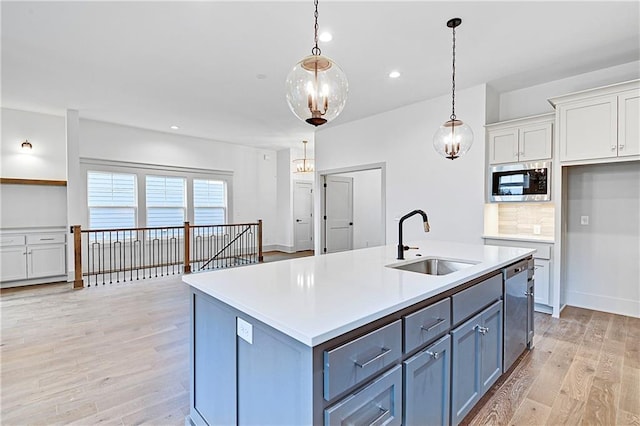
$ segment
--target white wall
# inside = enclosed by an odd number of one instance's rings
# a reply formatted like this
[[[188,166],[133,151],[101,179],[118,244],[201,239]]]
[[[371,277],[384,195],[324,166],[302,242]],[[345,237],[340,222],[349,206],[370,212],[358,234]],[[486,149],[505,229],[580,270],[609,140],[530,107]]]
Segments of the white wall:
[[[277,216],[278,232],[276,238],[276,249],[283,251],[294,251],[293,234],[293,188],[291,176],[291,158],[292,156],[290,148],[277,151]]]
[[[546,99],[557,96],[640,78],[640,61],[620,65],[574,76],[500,94],[500,112],[499,121],[530,116],[555,111]],[[486,121],[490,123],[494,121]]]
[[[382,178],[380,169],[374,169],[350,173],[338,174],[334,176],[341,176],[353,178],[353,248],[356,249],[384,245],[385,241],[384,225],[382,222]]]
[[[482,244],[485,161],[484,139],[485,109],[485,84],[457,92],[456,109],[458,117],[472,127],[475,137],[474,145],[466,155],[453,161],[440,157],[432,147],[433,135],[442,123],[448,119],[451,111],[451,98],[447,95],[414,104],[356,121],[318,131],[315,138],[315,154],[316,168],[319,172],[365,164],[386,163],[386,240],[389,245],[397,240],[397,220],[406,213],[418,208],[426,211],[432,225],[430,234],[425,234],[419,221],[406,221],[404,229],[405,240],[420,239],[447,240]],[[322,229],[317,221],[316,230]]]
[[[50,180],[67,180],[66,167],[65,117],[1,108],[2,122],[0,152],[0,177],[7,178]],[[67,227],[66,187],[57,186],[24,185],[2,184],[0,188],[0,228],[38,227]],[[28,153],[21,152],[20,145],[26,138],[32,143],[33,149]]]
[[[566,210],[567,232],[565,241],[566,299],[568,305],[577,306],[631,316],[640,317],[640,162],[620,163],[569,167],[567,173],[567,201]],[[581,216],[589,216],[589,225],[580,225]]]
[[[276,151],[268,150],[198,138],[154,131],[92,120],[80,119],[80,157],[116,161],[125,161],[152,164],[229,171],[233,171],[233,212],[229,222],[242,223],[263,219],[263,245],[273,244],[277,230],[275,201],[276,197]]]
[[[51,180],[66,180],[66,144],[65,117],[1,108],[2,113],[0,176],[7,178],[38,179]],[[23,154],[19,146],[26,138],[32,143],[33,147],[30,154]]]

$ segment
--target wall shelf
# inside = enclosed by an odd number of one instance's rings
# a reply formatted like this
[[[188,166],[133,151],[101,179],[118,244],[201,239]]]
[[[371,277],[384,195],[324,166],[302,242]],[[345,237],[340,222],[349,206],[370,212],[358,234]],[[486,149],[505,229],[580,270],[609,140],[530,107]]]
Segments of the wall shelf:
[[[31,179],[9,178],[0,178],[0,184],[11,184],[32,185],[55,186],[67,186],[67,181],[63,180],[51,180]]]

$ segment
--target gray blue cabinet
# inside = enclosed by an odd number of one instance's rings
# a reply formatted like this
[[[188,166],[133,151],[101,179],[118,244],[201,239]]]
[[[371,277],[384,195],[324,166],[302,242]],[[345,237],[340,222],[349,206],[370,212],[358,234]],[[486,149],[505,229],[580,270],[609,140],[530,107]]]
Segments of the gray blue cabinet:
[[[502,372],[502,301],[498,301],[493,304],[452,331],[452,361],[451,394],[451,424],[458,425],[488,389],[498,379]]]
[[[450,396],[451,346],[451,337],[447,335],[407,360],[403,363],[404,389],[403,425],[407,426],[440,425],[445,426],[449,424]]]

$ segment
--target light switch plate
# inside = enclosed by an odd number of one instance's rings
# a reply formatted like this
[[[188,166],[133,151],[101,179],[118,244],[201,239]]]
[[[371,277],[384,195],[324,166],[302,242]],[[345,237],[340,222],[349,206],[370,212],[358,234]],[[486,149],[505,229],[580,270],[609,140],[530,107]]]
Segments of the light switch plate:
[[[533,234],[536,235],[540,235],[541,233],[541,225],[533,225]]]
[[[588,225],[589,223],[589,216],[581,216],[580,219],[580,224],[583,225]]]
[[[250,344],[252,344],[253,331],[252,330],[252,324],[251,324],[237,316],[237,336],[244,340]]]

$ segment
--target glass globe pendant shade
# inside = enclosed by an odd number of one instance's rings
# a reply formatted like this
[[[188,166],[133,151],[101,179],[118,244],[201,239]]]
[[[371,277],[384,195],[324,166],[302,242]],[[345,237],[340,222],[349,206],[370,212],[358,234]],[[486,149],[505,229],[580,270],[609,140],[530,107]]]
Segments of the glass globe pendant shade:
[[[453,160],[465,154],[470,149],[473,142],[473,133],[470,126],[457,119],[451,119],[440,126],[434,135],[433,140],[434,149],[441,155],[446,158]]]
[[[348,82],[346,76],[340,67],[328,57],[314,54],[306,57],[296,64],[289,74],[286,80],[287,96],[287,102],[292,112],[300,119],[315,126],[321,125],[337,117],[344,108],[348,93]]]

